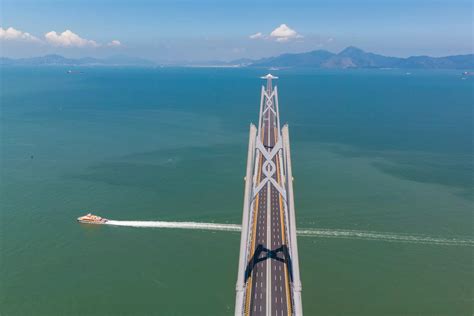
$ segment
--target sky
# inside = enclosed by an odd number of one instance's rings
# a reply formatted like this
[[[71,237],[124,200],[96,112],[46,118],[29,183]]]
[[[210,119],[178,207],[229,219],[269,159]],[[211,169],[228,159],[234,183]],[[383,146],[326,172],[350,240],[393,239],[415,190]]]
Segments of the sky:
[[[257,58],[322,49],[337,52],[348,46],[355,46],[368,51],[387,55],[404,57],[414,55],[440,56],[472,53],[474,40],[473,21],[474,9],[472,0],[285,0],[253,0],[132,0],[0,0],[0,55],[7,57],[31,57],[54,53],[69,57],[105,57],[113,55],[127,55],[150,59],[156,62],[175,62],[226,61],[244,58]]]

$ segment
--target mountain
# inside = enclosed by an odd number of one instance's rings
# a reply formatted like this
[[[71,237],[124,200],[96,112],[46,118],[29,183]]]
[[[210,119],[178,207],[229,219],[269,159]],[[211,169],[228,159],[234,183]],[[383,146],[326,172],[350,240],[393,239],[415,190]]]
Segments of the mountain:
[[[446,69],[474,69],[474,54],[469,54],[467,55],[458,55],[435,58],[424,56],[414,56],[404,59],[401,64],[403,66],[400,68],[423,68]]]
[[[52,65],[57,66],[125,66],[151,66],[155,65],[153,62],[145,59],[120,55],[116,55],[105,59],[101,59],[89,57],[80,58],[76,59],[68,58],[58,55],[52,54],[39,57],[25,58],[15,59],[3,57],[0,58],[0,65],[21,66],[48,66]]]
[[[341,69],[352,68],[405,68],[434,69],[474,69],[474,54],[440,57],[418,56],[414,56],[406,58],[392,57],[366,52],[356,47],[350,46],[336,54],[323,50],[317,50],[309,52],[296,54],[285,54],[274,57],[260,59],[253,62],[248,66],[255,67],[293,67],[322,68],[337,68]]]
[[[1,64],[12,65],[58,65],[73,64],[78,62],[74,60],[66,58],[62,56],[58,55],[48,55],[40,57],[26,58],[14,59],[1,57],[0,62]]]
[[[343,50],[339,53],[333,56],[327,60],[323,62],[322,66],[325,68],[397,68],[398,63],[401,61],[401,58],[392,57],[388,57],[381,55],[366,52],[356,47],[350,46]]]
[[[296,54],[285,54],[275,57],[261,59],[250,64],[251,66],[258,67],[307,67],[309,64],[312,67],[319,67],[326,61],[335,55],[328,51],[322,50],[311,51],[311,52]]]
[[[442,57],[416,56],[405,58],[393,57],[367,52],[356,47],[350,46],[338,53],[334,53],[324,50],[318,50],[302,53],[287,54],[256,60],[244,58],[228,62],[222,61],[171,63],[170,65],[179,66],[226,67],[256,67],[267,68],[271,67],[298,68],[332,68],[336,69],[357,68],[399,68],[411,69],[415,68],[422,69],[474,69],[474,54],[460,55]],[[74,59],[56,55],[47,55],[39,57],[15,59],[0,57],[0,65],[21,66],[40,66],[44,65],[71,66],[156,66],[154,62],[145,59],[121,55],[117,55],[102,59],[89,57]]]

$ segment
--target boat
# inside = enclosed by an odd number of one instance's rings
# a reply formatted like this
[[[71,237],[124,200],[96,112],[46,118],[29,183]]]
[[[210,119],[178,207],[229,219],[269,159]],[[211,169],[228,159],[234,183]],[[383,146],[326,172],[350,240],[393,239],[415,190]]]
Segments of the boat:
[[[108,219],[97,216],[90,213],[89,214],[77,218],[77,221],[81,223],[96,224],[103,224],[107,222],[108,220]]]

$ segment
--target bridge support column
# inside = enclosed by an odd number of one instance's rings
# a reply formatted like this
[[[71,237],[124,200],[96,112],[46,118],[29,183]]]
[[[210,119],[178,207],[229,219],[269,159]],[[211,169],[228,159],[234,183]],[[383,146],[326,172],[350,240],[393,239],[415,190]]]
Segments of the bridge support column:
[[[245,289],[245,273],[247,261],[247,248],[250,236],[249,233],[249,228],[251,225],[251,215],[250,217],[251,208],[253,181],[253,173],[255,158],[255,147],[257,131],[255,125],[250,124],[249,140],[246,175],[245,179],[244,200],[242,222],[242,226],[239,261],[238,277],[236,285],[236,291],[235,314],[237,316],[242,316],[244,311]]]
[[[289,137],[289,129],[287,124],[282,129],[282,137],[286,163],[286,172],[288,184],[288,198],[290,234],[290,254],[292,259],[293,277],[293,283],[292,285],[293,289],[294,315],[298,316],[303,315],[301,295],[302,287],[300,278],[299,263],[296,230],[296,225],[293,189],[293,180],[291,164],[290,142]]]

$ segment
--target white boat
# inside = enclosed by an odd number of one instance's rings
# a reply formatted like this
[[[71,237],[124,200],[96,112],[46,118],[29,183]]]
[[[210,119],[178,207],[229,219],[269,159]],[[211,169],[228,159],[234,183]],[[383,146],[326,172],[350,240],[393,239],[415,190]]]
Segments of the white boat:
[[[97,216],[90,213],[89,214],[77,218],[77,221],[81,223],[94,224],[103,224],[107,222],[108,220],[108,219]]]

